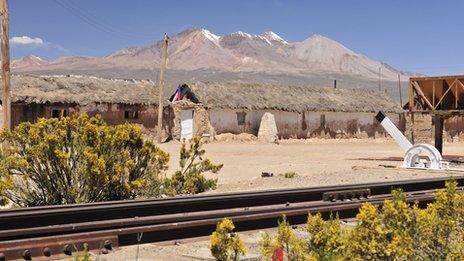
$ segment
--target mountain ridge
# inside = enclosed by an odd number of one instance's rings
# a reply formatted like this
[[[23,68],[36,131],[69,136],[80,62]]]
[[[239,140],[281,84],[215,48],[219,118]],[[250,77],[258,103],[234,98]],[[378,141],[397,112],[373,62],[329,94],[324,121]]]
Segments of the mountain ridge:
[[[168,52],[168,69],[189,71],[204,70],[216,70],[234,73],[255,73],[300,75],[309,74],[335,74],[356,76],[372,80],[379,77],[379,68],[381,68],[381,77],[386,80],[394,81],[399,73],[404,79],[415,74],[399,70],[383,62],[371,59],[364,55],[353,51],[342,44],[327,37],[317,34],[311,36],[300,42],[289,42],[272,31],[267,31],[258,35],[239,31],[219,36],[203,28],[190,28],[171,37]],[[145,70],[159,67],[161,53],[162,39],[146,46],[124,48],[106,56],[96,57],[68,56],[44,63],[20,61],[24,58],[13,61],[12,65],[13,70],[21,72],[33,72],[61,70],[78,71],[92,68],[100,70],[116,69],[121,70]]]

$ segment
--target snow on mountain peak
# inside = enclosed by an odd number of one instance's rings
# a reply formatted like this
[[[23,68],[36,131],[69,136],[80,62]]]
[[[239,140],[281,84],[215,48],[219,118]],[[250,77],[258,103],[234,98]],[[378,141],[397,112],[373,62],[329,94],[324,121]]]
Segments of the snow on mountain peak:
[[[273,41],[282,42],[280,43],[288,44],[288,42],[286,41],[281,37],[275,33],[271,31],[268,31],[263,33],[259,36],[266,38],[267,40],[272,42]]]
[[[138,50],[141,48],[135,47],[129,47],[121,49],[110,55],[111,56],[116,56],[120,55],[133,54]]]
[[[201,29],[202,34],[207,38],[212,41],[215,42],[217,42],[218,41],[220,37],[219,36],[212,33],[209,30],[205,29]]]
[[[231,38],[237,37],[242,39],[257,40],[262,41],[269,45],[272,45],[271,41],[265,37],[264,37],[260,35],[245,33],[241,31],[236,31],[238,32],[231,33],[223,37],[228,38],[233,37]]]
[[[252,38],[252,35],[247,33],[245,33],[241,31],[237,31],[237,32],[232,33],[229,35],[237,35],[241,37],[248,38]]]
[[[50,62],[46,60],[34,55],[30,55],[14,60],[12,60],[11,65],[12,69],[13,68],[32,67],[45,65],[49,63]]]
[[[41,61],[45,61],[45,60],[38,56],[33,55],[29,55],[29,56],[26,57],[32,59],[33,59]]]

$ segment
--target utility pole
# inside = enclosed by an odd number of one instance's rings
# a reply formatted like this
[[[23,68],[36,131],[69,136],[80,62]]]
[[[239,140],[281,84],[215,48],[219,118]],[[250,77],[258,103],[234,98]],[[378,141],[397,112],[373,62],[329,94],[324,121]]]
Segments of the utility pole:
[[[164,86],[164,76],[166,68],[167,60],[167,54],[168,42],[169,38],[165,32],[163,40],[162,55],[160,64],[159,87],[158,119],[157,132],[157,139],[158,143],[162,143],[162,133],[163,113],[163,106],[164,96],[163,92]]]
[[[3,110],[3,128],[7,129],[11,129],[11,111],[10,88],[10,66],[9,43],[9,25],[8,4],[8,0],[0,0],[1,29],[1,42],[2,64],[2,71],[3,93],[3,98],[2,102]]]
[[[379,67],[379,93],[381,90],[381,67]]]
[[[401,108],[403,106],[402,97],[401,82],[400,78],[400,74],[398,74],[398,84],[399,92],[400,104]]]

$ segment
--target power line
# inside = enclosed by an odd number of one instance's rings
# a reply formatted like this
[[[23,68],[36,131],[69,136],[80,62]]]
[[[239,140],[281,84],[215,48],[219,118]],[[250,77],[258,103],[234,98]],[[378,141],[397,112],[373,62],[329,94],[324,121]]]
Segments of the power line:
[[[132,40],[135,36],[139,38],[145,36],[150,38],[154,37],[153,35],[141,34],[123,31],[112,26],[107,22],[97,17],[84,9],[80,7],[72,1],[58,0],[53,1],[72,14],[92,27],[98,30],[116,37],[128,40]]]
[[[68,3],[73,6],[77,9],[81,11],[82,13],[86,14],[90,17],[92,17],[95,21],[99,21],[99,23],[104,25],[108,28],[114,29],[115,27],[110,24],[112,23],[110,23],[102,17],[98,16],[95,15],[81,7],[72,0],[68,0]],[[121,33],[129,36],[133,36],[137,37],[144,36],[151,38],[155,36],[152,34],[148,34],[136,32],[134,32],[127,28],[120,28],[119,31],[116,27],[115,31],[121,32]]]
[[[92,19],[78,11],[74,8],[66,3],[58,0],[54,0],[55,4],[56,3],[69,12],[95,29],[117,37],[126,39],[126,40],[130,39],[130,38],[122,36],[118,33],[113,31],[111,28],[109,30],[107,27],[103,26],[97,22],[93,21]]]

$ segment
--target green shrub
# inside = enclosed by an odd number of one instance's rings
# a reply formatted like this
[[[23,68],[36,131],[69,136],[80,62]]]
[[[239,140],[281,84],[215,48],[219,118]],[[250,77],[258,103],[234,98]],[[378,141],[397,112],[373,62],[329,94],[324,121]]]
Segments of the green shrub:
[[[217,185],[217,179],[207,179],[203,174],[209,172],[214,173],[218,173],[223,166],[223,164],[214,165],[209,159],[203,159],[205,151],[201,146],[204,144],[200,138],[196,137],[187,142],[183,141],[180,153],[180,170],[176,171],[172,177],[168,179],[165,186],[171,190],[169,194],[194,194],[203,192],[211,189],[215,189]]]
[[[90,117],[84,114],[77,116],[58,119],[40,119],[36,124],[22,123],[12,131],[4,130],[0,132],[0,140],[2,144],[0,151],[0,197],[10,201],[17,206],[30,206],[79,203],[133,198],[142,190],[148,186],[152,186],[149,181],[157,180],[161,172],[166,171],[169,155],[150,142],[143,140],[141,130],[137,125],[129,124],[109,126],[99,117]]]

